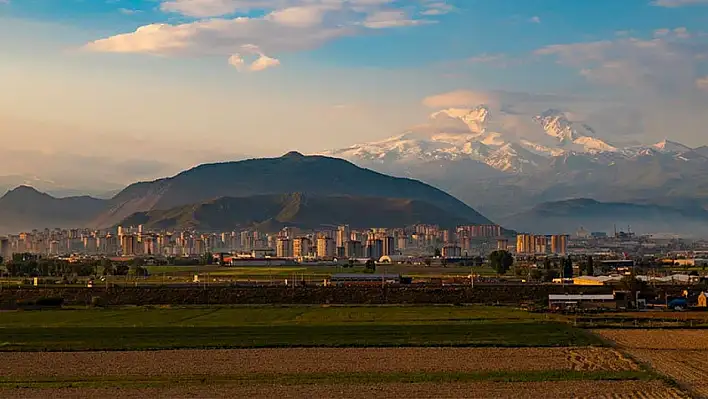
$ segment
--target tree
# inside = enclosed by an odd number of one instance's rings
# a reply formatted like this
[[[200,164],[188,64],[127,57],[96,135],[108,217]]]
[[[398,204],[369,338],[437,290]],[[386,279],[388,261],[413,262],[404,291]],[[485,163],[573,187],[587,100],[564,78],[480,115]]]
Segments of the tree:
[[[569,255],[569,257],[563,260],[563,277],[566,278],[572,278],[573,276],[573,263],[571,258]]]
[[[547,270],[544,275],[544,281],[547,282],[551,282],[556,278],[558,277],[558,273],[556,270],[550,269],[552,270]]]
[[[105,258],[101,260],[101,265],[103,269],[103,275],[110,275],[114,274],[115,271],[112,263],[109,259]]]
[[[205,265],[209,265],[213,264],[213,254],[209,252],[205,253],[200,257],[201,264]]]
[[[135,266],[129,271],[133,274],[132,275],[140,277],[145,277],[149,275],[148,271],[145,267],[141,266]]]
[[[434,255],[434,257],[438,258],[442,256],[441,251],[439,248],[435,248]]]
[[[448,263],[446,258],[442,258],[441,261],[441,266],[443,267],[447,267],[447,263]]]
[[[427,258],[424,260],[424,264],[429,267],[431,266],[432,262],[433,261],[429,258]]]
[[[586,267],[587,275],[592,276],[594,276],[594,262],[592,256],[589,256],[587,260],[587,265]]]
[[[117,265],[114,270],[114,275],[126,275],[128,274],[130,269],[128,265],[125,263],[121,263]]]
[[[376,264],[374,260],[373,259],[369,259],[366,261],[365,268],[366,272],[373,273],[376,271]]]
[[[498,250],[491,253],[489,257],[491,268],[495,270],[497,274],[502,275],[506,274],[514,263],[514,259],[512,255],[507,251],[502,250]]]
[[[532,279],[537,281],[542,279],[543,277],[543,272],[539,269],[532,269],[530,274]]]
[[[551,270],[551,260],[547,257],[546,257],[543,262],[544,268],[546,270]]]

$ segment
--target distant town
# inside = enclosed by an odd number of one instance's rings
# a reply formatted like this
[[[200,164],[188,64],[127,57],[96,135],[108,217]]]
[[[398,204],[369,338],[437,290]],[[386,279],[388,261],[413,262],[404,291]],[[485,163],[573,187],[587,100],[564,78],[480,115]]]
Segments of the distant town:
[[[127,262],[139,259],[141,264],[216,264],[224,266],[281,266],[310,263],[331,264],[414,264],[432,266],[479,266],[489,262],[490,253],[501,252],[512,254],[514,267],[525,271],[516,275],[544,278],[535,271],[554,269],[562,271],[549,273],[547,280],[564,277],[610,274],[635,266],[702,268],[708,263],[704,256],[708,253],[708,241],[638,236],[631,232],[589,232],[581,228],[574,234],[541,235],[523,234],[512,235],[497,225],[469,225],[447,230],[435,225],[416,225],[398,228],[375,228],[356,230],[344,225],[309,232],[288,226],[275,234],[250,230],[210,233],[191,231],[152,231],[139,226],[119,226],[113,230],[67,229],[34,230],[0,238],[0,257],[7,264],[19,254],[75,262],[107,259],[113,262]],[[564,270],[566,259],[571,261],[570,269]],[[588,268],[593,259],[601,262]],[[502,272],[510,270],[509,264]]]

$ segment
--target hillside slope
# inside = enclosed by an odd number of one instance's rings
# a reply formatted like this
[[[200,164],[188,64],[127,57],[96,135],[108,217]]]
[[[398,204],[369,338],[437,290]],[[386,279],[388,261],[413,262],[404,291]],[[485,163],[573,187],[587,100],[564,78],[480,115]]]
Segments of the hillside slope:
[[[402,178],[396,178],[358,167],[345,160],[320,156],[304,156],[298,153],[289,153],[282,157],[202,165],[181,173],[173,177],[154,181],[132,184],[109,201],[109,209],[94,220],[93,225],[100,227],[113,226],[134,213],[156,210],[166,210],[192,204],[197,204],[223,197],[246,197],[262,195],[280,195],[296,192],[317,196],[346,196],[392,198],[424,201],[471,223],[490,223],[488,219],[457,199],[442,191],[419,181]]]
[[[78,197],[56,198],[27,186],[20,186],[5,194],[0,200],[0,232],[11,233],[35,229],[79,227],[86,224],[100,213],[106,209],[107,203],[103,200],[85,196]]]
[[[276,231],[288,226],[310,229],[341,224],[348,224],[354,228],[379,227],[397,227],[420,223],[429,224],[437,224],[448,227],[471,223],[469,219],[462,218],[423,201],[389,198],[342,196],[319,196],[294,193],[285,195],[267,195],[235,198],[229,197],[170,209],[135,213],[121,222],[122,225],[143,225],[150,229],[195,229],[201,231],[227,231],[239,228],[260,227],[262,231]]]

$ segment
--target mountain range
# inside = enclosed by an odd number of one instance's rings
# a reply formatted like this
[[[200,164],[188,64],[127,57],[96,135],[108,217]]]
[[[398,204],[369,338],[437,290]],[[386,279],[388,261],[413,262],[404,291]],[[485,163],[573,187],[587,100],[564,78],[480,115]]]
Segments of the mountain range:
[[[603,202],[616,202],[684,208],[703,208],[708,206],[708,147],[693,148],[671,140],[647,144],[613,141],[611,132],[599,132],[576,114],[551,108],[531,115],[508,109],[492,109],[484,104],[470,109],[450,108],[430,114],[429,122],[388,139],[325,152],[326,155],[342,157],[362,166],[393,175],[419,179],[448,192],[495,220],[504,220],[541,204],[580,198],[590,198]],[[685,231],[680,225],[677,230]]]
[[[306,156],[293,152],[280,157],[201,165],[168,178],[132,184],[108,200],[85,197],[55,198],[26,186],[18,187],[0,198],[0,229],[8,232],[49,227],[78,227],[109,228],[121,224],[130,225],[140,223],[154,226],[197,227],[208,229],[263,224],[273,227],[284,225],[305,226],[345,223],[355,225],[366,223],[382,227],[422,222],[452,226],[458,224],[485,224],[491,222],[475,210],[447,193],[416,180],[392,177],[356,166],[344,160],[320,156]],[[323,212],[316,217],[317,209]]]

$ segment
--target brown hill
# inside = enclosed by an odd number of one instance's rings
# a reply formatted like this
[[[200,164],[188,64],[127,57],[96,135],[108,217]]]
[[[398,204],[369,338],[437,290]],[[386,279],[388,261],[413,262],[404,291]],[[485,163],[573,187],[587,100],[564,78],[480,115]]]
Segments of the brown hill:
[[[202,231],[227,231],[239,228],[256,227],[264,231],[277,231],[287,226],[309,229],[325,226],[335,226],[339,224],[349,224],[352,228],[381,227],[396,227],[420,223],[429,224],[437,224],[448,227],[472,223],[469,219],[458,216],[423,201],[391,198],[342,196],[318,196],[295,193],[284,195],[269,195],[234,198],[230,197],[169,209],[135,213],[121,222],[122,225],[143,225],[151,229],[194,229]]]

